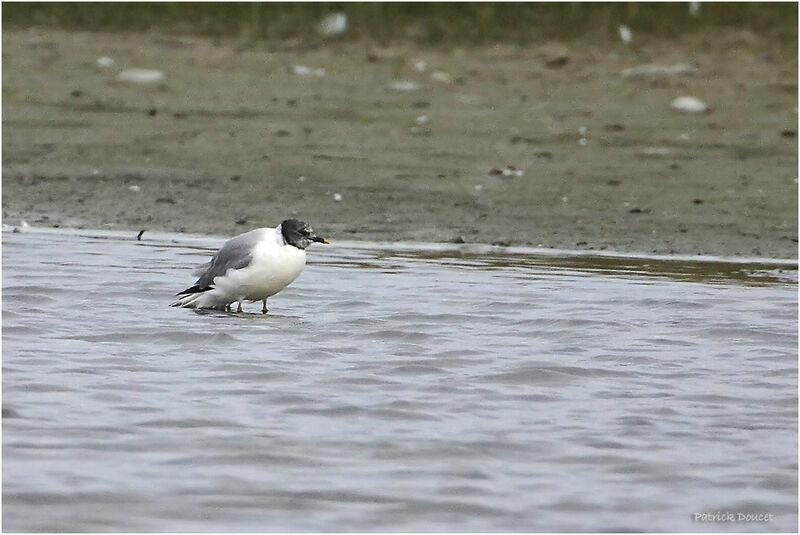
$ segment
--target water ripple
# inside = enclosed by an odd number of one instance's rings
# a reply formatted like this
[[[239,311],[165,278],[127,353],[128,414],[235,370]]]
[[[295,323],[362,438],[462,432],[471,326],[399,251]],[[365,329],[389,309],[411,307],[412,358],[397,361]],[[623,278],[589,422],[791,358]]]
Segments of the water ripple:
[[[169,308],[171,296],[190,282],[192,266],[205,260],[220,240],[154,235],[140,242],[108,233],[3,232],[3,527],[13,531],[795,531],[797,521],[797,263],[705,261],[669,258],[643,259],[486,249],[349,244],[309,249],[309,266],[294,284],[270,300],[270,315],[260,315],[260,303],[245,305],[246,314]],[[694,512],[773,512],[770,523],[702,524],[691,521]]]

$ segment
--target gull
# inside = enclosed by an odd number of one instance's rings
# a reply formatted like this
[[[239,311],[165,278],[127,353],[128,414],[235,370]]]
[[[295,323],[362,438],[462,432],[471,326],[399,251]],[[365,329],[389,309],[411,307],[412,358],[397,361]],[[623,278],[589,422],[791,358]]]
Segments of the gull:
[[[198,267],[194,272],[199,278],[194,285],[177,294],[178,298],[171,306],[194,308],[206,308],[230,311],[232,302],[238,302],[237,312],[242,312],[242,302],[246,300],[252,302],[263,301],[262,313],[267,314],[267,298],[281,291],[298,277],[306,263],[306,248],[313,242],[328,244],[328,239],[317,236],[307,223],[296,219],[287,219],[275,228],[259,228],[239,235],[227,241],[213,256],[209,262]]]

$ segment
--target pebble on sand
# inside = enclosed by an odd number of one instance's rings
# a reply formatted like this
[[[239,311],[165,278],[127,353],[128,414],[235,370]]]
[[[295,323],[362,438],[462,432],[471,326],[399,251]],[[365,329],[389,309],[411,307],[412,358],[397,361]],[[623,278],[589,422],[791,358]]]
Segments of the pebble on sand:
[[[568,64],[570,60],[569,56],[565,54],[561,54],[546,60],[545,59],[545,63],[548,68],[555,69],[560,68]]]
[[[116,81],[121,83],[144,84],[153,84],[165,81],[165,76],[163,72],[156,70],[136,68],[123,70],[116,77]]]
[[[442,83],[449,83],[453,80],[450,74],[443,71],[438,71],[438,70],[431,73],[431,80]]]
[[[322,19],[317,28],[318,32],[324,37],[334,37],[342,35],[347,29],[347,16],[343,13],[331,13]]]
[[[668,156],[672,154],[671,150],[667,147],[653,146],[642,148],[637,154],[641,156],[651,157],[655,157]]]
[[[394,81],[387,84],[386,89],[391,92],[406,93],[419,91],[422,87],[417,83],[412,81],[404,80],[400,80],[398,81]]]
[[[630,29],[627,25],[619,25],[618,29],[621,40],[626,44],[630,43],[632,40],[632,33]]]
[[[673,100],[670,105],[672,109],[683,113],[700,114],[705,113],[709,111],[709,106],[703,101],[698,98],[689,96],[680,97]]]
[[[689,64],[662,65],[650,64],[645,65],[641,65],[625,69],[621,72],[622,78],[664,78],[674,76],[691,76],[699,73],[699,69]]]
[[[494,168],[489,171],[489,175],[498,175],[507,177],[511,176],[515,176],[519,177],[524,175],[525,171],[521,169],[519,169],[512,165],[509,165],[504,168]]]
[[[302,76],[315,76],[320,77],[324,76],[326,72],[325,68],[312,68],[302,65],[292,64],[288,66],[289,73]]]
[[[98,58],[96,62],[97,67],[103,69],[107,69],[115,67],[115,61],[111,58],[107,56],[103,56]]]

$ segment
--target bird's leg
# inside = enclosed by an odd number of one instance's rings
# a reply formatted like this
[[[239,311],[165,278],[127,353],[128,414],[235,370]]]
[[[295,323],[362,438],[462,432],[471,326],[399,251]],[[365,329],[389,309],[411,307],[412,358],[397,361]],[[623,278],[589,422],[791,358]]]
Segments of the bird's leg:
[[[263,298],[262,303],[263,301],[262,314],[266,314],[268,312],[267,305],[267,300]]]
[[[239,300],[238,305],[237,312],[239,313],[243,312],[242,306],[242,302],[240,301]]]

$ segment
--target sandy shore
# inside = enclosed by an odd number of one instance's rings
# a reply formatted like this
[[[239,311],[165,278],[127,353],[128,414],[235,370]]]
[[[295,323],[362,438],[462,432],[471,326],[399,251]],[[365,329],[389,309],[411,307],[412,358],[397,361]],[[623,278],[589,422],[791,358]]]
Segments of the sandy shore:
[[[768,40],[742,32],[723,32],[671,42],[654,41],[635,46],[549,43],[530,48],[504,46],[469,49],[375,48],[367,44],[344,43],[308,49],[142,34],[120,35],[29,30],[3,32],[3,222],[46,225],[234,234],[293,216],[305,218],[318,230],[335,239],[449,241],[637,252],[797,257],[797,50],[774,49]],[[621,70],[648,63],[695,65],[698,73],[655,78],[625,78]],[[157,69],[167,75],[163,84],[114,83],[118,71],[134,67]],[[684,94],[699,97],[711,105],[710,113],[693,115],[670,110],[669,102]],[[116,67],[101,69],[95,62],[102,56],[113,58]],[[521,176],[490,173],[508,166],[524,171]],[[320,70],[307,75],[290,72],[293,64]],[[394,90],[392,81],[414,82]]]

